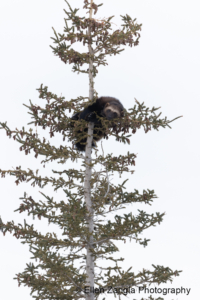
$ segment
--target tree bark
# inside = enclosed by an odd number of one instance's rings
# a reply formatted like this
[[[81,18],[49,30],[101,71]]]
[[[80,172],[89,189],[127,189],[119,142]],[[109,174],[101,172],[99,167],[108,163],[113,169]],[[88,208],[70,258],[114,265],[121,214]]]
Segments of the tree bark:
[[[92,100],[93,100],[94,92],[94,87],[93,70],[93,55],[94,53],[92,48],[91,33],[91,29],[89,24],[88,31],[88,43],[89,57],[90,55],[89,62],[89,99]],[[92,8],[93,0],[91,0],[90,13],[90,19],[92,19]]]
[[[92,253],[93,245],[93,231],[94,227],[93,220],[93,210],[91,198],[91,186],[90,184],[92,171],[91,168],[91,153],[94,123],[90,122],[88,126],[88,135],[86,147],[85,158],[86,167],[85,176],[84,189],[86,206],[87,210],[87,219],[89,234],[87,242],[86,255],[86,270],[87,280],[86,285],[92,290],[94,286],[94,258]],[[85,295],[87,300],[93,300],[94,298],[94,294],[92,293],[90,293]]]
[[[85,160],[86,168],[85,173],[84,192],[85,200],[87,211],[87,220],[89,233],[86,250],[86,271],[87,279],[86,284],[89,289],[89,293],[86,293],[86,300],[94,300],[94,294],[92,291],[94,287],[94,257],[92,253],[93,245],[93,231],[94,227],[93,218],[93,210],[91,198],[91,183],[90,185],[92,172],[91,163],[91,159],[92,145],[93,133],[94,123],[89,122],[88,127],[88,134],[85,153]],[[89,60],[89,100],[93,100],[94,91],[93,72],[93,51],[91,43],[91,30],[89,24],[88,29],[88,48],[90,57]],[[93,0],[91,0],[90,7],[90,20],[92,17],[92,6]]]

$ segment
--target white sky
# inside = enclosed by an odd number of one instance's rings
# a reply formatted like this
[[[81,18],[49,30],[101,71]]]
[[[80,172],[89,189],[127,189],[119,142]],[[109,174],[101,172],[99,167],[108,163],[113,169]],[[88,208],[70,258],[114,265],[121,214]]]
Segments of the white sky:
[[[170,119],[180,115],[184,117],[172,123],[172,129],[162,129],[144,134],[142,129],[132,137],[130,146],[121,145],[111,138],[103,143],[106,152],[112,151],[115,155],[129,151],[137,154],[135,172],[129,179],[126,190],[131,191],[136,187],[141,193],[143,189],[154,189],[159,198],[154,203],[152,207],[130,205],[128,209],[136,213],[138,208],[151,212],[166,212],[166,216],[160,226],[148,230],[141,236],[151,239],[148,247],[144,248],[132,242],[121,246],[122,251],[119,256],[125,257],[124,270],[132,266],[134,271],[151,268],[151,264],[168,266],[174,270],[184,270],[180,277],[175,278],[174,282],[162,287],[175,288],[192,288],[189,297],[183,294],[175,296],[169,295],[164,299],[198,299],[199,293],[200,242],[199,237],[200,220],[199,215],[199,169],[200,165],[199,120],[200,98],[199,93],[200,71],[200,63],[199,59],[200,47],[199,33],[200,29],[199,6],[198,1],[172,0],[153,1],[139,0],[110,0],[100,9],[97,18],[115,15],[113,27],[117,29],[120,23],[119,15],[129,14],[143,24],[139,46],[127,49],[121,55],[109,58],[109,66],[101,68],[95,82],[95,87],[100,96],[111,96],[119,98],[127,109],[134,106],[134,98],[150,107],[161,107],[162,114]],[[48,86],[51,92],[65,96],[66,100],[82,95],[88,96],[88,77],[71,73],[71,65],[66,65],[54,56],[49,45],[54,43],[50,39],[53,35],[52,26],[59,32],[63,32],[66,3],[62,0],[37,0],[33,1],[21,0],[8,0],[0,2],[0,37],[1,45],[0,66],[1,100],[0,121],[8,121],[8,126],[12,129],[24,127],[31,119],[22,103],[29,104],[29,99],[42,106],[46,102],[39,99],[36,89],[42,83]],[[1,299],[8,300],[13,299],[32,300],[29,288],[19,288],[13,278],[16,273],[23,271],[31,255],[27,248],[9,234],[4,237],[0,236],[0,271]],[[12,212],[19,206],[19,199],[25,191],[38,198],[39,188],[32,189],[29,184],[14,185],[14,178],[8,176],[0,181],[1,198],[0,205],[0,214],[4,221],[22,222],[27,216]],[[19,144],[8,138],[1,129],[0,169],[9,169],[20,165],[25,169],[30,168],[34,170],[41,167],[39,159],[35,159],[33,154],[28,156],[18,150]],[[70,1],[73,7],[82,7],[83,0]],[[43,174],[49,175],[52,168],[56,169],[56,164],[42,170]],[[129,299],[140,299],[146,295],[130,295]],[[41,231],[46,225],[37,221],[36,225]],[[155,298],[160,295],[152,294]],[[47,192],[52,190],[48,187]],[[44,134],[41,130],[40,135]]]

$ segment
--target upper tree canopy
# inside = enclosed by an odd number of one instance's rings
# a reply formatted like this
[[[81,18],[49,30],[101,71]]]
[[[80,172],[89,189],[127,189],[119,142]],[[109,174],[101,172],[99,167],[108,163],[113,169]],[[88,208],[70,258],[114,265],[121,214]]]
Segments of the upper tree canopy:
[[[52,48],[55,54],[65,63],[73,64],[73,71],[76,72],[89,73],[88,65],[91,57],[93,64],[93,77],[98,73],[98,67],[101,65],[107,66],[106,57],[108,55],[114,55],[118,54],[122,51],[121,46],[128,45],[132,47],[138,45],[140,36],[140,32],[142,24],[137,24],[136,19],[132,19],[129,15],[121,16],[123,22],[121,28],[117,30],[113,31],[111,21],[114,16],[100,20],[96,20],[95,18],[89,18],[90,6],[90,1],[84,0],[84,9],[88,10],[88,18],[79,16],[78,13],[79,9],[72,9],[67,0],[65,0],[69,7],[69,11],[64,10],[67,15],[65,22],[64,34],[57,34],[54,29],[55,38],[52,38],[57,46]],[[74,50],[71,45],[79,42],[85,45],[91,44],[93,48],[92,58],[90,52],[79,52]],[[92,7],[96,15],[98,8],[103,4],[97,5],[93,2]],[[88,34],[88,29],[90,26],[90,37]],[[69,27],[68,21],[72,21]]]

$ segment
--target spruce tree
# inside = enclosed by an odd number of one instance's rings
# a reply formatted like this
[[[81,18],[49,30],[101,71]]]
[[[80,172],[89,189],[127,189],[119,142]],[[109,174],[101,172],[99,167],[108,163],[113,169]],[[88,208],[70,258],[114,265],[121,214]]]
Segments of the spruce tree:
[[[126,242],[127,239],[134,240],[146,248],[148,240],[140,238],[140,234],[146,229],[161,223],[163,219],[164,213],[149,214],[144,211],[139,211],[137,215],[116,213],[113,220],[108,216],[112,213],[120,210],[132,203],[140,203],[151,204],[156,196],[153,190],[145,190],[141,193],[137,190],[129,192],[125,191],[126,180],[117,185],[113,184],[109,179],[109,175],[117,171],[120,175],[127,171],[132,177],[136,155],[129,152],[125,155],[115,156],[111,153],[106,155],[97,148],[92,151],[92,143],[94,123],[83,120],[71,120],[72,112],[78,112],[97,100],[98,95],[94,88],[94,79],[98,73],[99,66],[107,66],[107,55],[113,56],[121,53],[125,44],[131,47],[139,44],[141,25],[128,15],[122,16],[122,25],[120,29],[113,31],[112,26],[112,17],[100,20],[95,18],[95,14],[102,4],[98,5],[91,0],[84,0],[85,17],[79,16],[79,9],[75,9],[65,0],[67,6],[64,33],[59,35],[54,29],[54,40],[53,53],[66,64],[72,64],[72,71],[89,75],[89,96],[82,96],[68,101],[48,91],[48,87],[42,85],[38,88],[39,98],[47,100],[45,107],[34,105],[30,100],[30,105],[25,105],[34,119],[29,123],[49,130],[51,137],[58,134],[62,134],[64,143],[57,148],[44,138],[40,139],[33,129],[11,130],[6,123],[1,122],[1,129],[5,130],[6,134],[21,144],[20,148],[27,156],[33,149],[36,158],[43,155],[42,165],[54,160],[66,167],[61,171],[52,170],[56,177],[43,177],[33,170],[22,170],[20,166],[12,170],[0,170],[1,176],[11,175],[15,176],[17,185],[23,182],[31,182],[33,186],[39,185],[44,201],[34,199],[25,192],[21,198],[22,202],[17,210],[19,213],[26,212],[33,217],[44,218],[50,223],[57,225],[64,237],[59,239],[55,233],[50,232],[45,235],[39,232],[26,222],[16,225],[13,221],[4,223],[1,219],[0,227],[4,235],[9,232],[29,245],[32,255],[33,263],[28,264],[24,271],[16,275],[18,282],[31,288],[31,293],[35,299],[85,299],[90,300],[104,297],[110,286],[113,288],[113,293],[119,297],[127,294],[127,289],[148,287],[152,284],[159,284],[172,281],[173,277],[179,275],[180,271],[172,271],[169,267],[157,266],[153,265],[152,270],[143,269],[140,273],[135,273],[132,269],[122,270],[120,263],[124,258],[117,258],[116,254],[119,250],[115,244],[118,240]],[[142,126],[146,133],[153,129],[170,127],[170,121],[166,118],[160,118],[161,113],[154,107],[150,109],[137,101],[135,105],[126,111],[124,117],[114,122],[101,118],[106,139],[112,135],[116,137],[116,142],[122,142],[129,145],[130,130],[134,135]],[[67,201],[58,201],[42,192],[42,188],[49,184],[53,186],[55,190],[62,189]],[[86,153],[81,153],[72,146],[67,146],[65,142],[66,138],[72,145],[74,140],[79,141],[87,136]],[[66,169],[67,160],[76,161],[81,160],[83,169]],[[77,52],[71,45],[75,43],[83,43],[87,48],[86,52]],[[108,267],[102,267],[102,259],[107,261]],[[88,125],[88,132],[83,131]],[[67,250],[64,256],[62,250]],[[155,299],[150,296],[148,299]]]

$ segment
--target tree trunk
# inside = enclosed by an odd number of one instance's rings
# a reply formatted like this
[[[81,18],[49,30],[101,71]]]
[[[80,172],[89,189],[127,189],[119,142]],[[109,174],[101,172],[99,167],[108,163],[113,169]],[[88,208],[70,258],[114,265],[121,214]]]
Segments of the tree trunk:
[[[85,172],[84,193],[87,211],[87,218],[89,233],[88,241],[86,251],[87,251],[86,256],[86,270],[87,280],[86,284],[90,292],[86,294],[86,300],[94,300],[94,294],[92,291],[94,287],[94,258],[92,254],[93,244],[93,231],[94,227],[93,220],[93,210],[91,198],[91,186],[90,184],[92,171],[91,168],[91,159],[92,145],[93,133],[94,123],[89,122],[88,127],[88,134],[85,153],[85,160],[86,168]],[[93,100],[94,91],[93,72],[93,51],[90,38],[91,36],[91,30],[89,24],[88,31],[88,48],[90,57],[89,60],[89,100]],[[90,13],[90,20],[92,17],[92,6],[93,0],[91,0]]]

